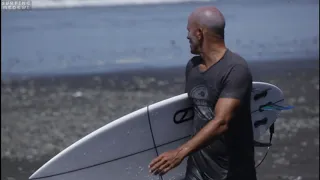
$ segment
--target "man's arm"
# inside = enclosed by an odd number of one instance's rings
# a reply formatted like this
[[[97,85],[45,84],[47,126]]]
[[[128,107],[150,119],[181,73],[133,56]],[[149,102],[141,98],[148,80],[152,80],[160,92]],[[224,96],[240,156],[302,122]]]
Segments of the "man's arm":
[[[223,89],[214,109],[215,115],[214,119],[212,120],[205,126],[190,140],[179,148],[180,152],[185,156],[187,156],[191,153],[200,149],[213,139],[227,131],[230,120],[232,119],[237,112],[241,104],[242,100],[248,92],[250,86],[252,86],[252,79],[251,75],[249,71],[246,67],[240,66],[234,66],[224,81],[224,85]]]
[[[200,149],[213,139],[228,130],[228,125],[233,116],[240,105],[240,101],[239,99],[229,98],[220,98],[217,103],[215,109],[215,116],[213,120],[208,123],[190,140],[179,148],[181,153],[183,157],[185,157],[191,154],[191,153]]]

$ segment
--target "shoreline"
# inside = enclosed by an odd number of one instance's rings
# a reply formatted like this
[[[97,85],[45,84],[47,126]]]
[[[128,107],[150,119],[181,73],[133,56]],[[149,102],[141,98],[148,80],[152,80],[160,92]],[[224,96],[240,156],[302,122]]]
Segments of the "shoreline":
[[[143,77],[148,76],[157,79],[166,80],[172,77],[179,77],[178,83],[179,82],[183,81],[185,68],[184,66],[174,66],[170,67],[161,67],[157,68],[153,67],[149,68],[132,69],[115,71],[107,72],[98,72],[79,74],[63,74],[49,75],[51,74],[43,75],[12,75],[11,79],[7,80],[2,80],[1,83],[2,86],[8,86],[12,87],[33,85],[33,87],[42,86],[55,86],[63,84],[68,86],[70,88],[89,88],[93,85],[100,85],[103,87],[107,88],[111,87],[101,81],[108,79],[117,79],[125,81],[134,81],[133,77]],[[319,70],[319,59],[294,59],[292,60],[283,60],[261,61],[247,61],[253,75],[254,80],[259,80],[262,76],[266,76],[269,72],[280,74],[284,72],[296,71],[298,69],[315,69]]]

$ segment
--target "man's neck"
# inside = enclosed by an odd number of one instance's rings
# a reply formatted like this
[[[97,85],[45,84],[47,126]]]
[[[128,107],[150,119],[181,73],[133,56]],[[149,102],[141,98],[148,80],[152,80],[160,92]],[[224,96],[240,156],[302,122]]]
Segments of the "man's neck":
[[[220,45],[214,45],[207,49],[208,50],[203,49],[205,50],[200,54],[204,62],[204,64],[207,68],[215,64],[222,59],[225,54],[227,50],[227,49],[224,44]]]

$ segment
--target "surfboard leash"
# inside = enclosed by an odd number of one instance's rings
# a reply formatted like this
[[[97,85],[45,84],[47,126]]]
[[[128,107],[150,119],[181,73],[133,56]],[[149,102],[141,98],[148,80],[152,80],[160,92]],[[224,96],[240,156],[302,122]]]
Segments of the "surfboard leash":
[[[255,141],[255,147],[267,147],[267,150],[264,156],[260,162],[259,163],[255,168],[258,168],[260,166],[267,156],[270,149],[272,145],[272,140],[274,132],[274,123],[270,126],[269,131],[270,134],[269,143],[263,143]]]
[[[272,141],[273,135],[275,131],[275,125],[274,123],[270,126],[269,131],[270,134],[269,143],[263,143],[255,141],[254,142],[254,146],[257,147],[267,147],[267,150],[263,158],[262,159],[255,168],[258,168],[262,163],[265,159],[268,154],[269,151],[272,145]],[[269,103],[265,105],[260,107],[259,110],[260,111],[276,111],[274,110],[280,111],[285,110],[289,110],[294,108],[294,106],[282,106],[278,105],[275,103]]]

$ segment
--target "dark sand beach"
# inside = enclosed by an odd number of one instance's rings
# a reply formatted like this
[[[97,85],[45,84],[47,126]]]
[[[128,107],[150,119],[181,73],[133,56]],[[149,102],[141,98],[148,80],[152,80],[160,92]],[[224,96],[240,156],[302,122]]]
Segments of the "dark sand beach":
[[[77,76],[51,77],[34,78],[29,80],[1,83],[1,180],[25,180],[36,170],[53,156],[77,140],[98,128],[126,114],[152,103],[183,93],[184,85],[184,67],[175,67],[164,69],[146,69],[134,71]],[[259,180],[315,180],[319,178],[319,60],[303,60],[250,62],[250,66],[254,77],[254,81],[265,81],[276,85],[283,90],[287,104],[295,106],[294,110],[283,112],[276,123],[273,145],[266,159],[258,169]],[[261,158],[263,151],[257,148],[257,159]]]

